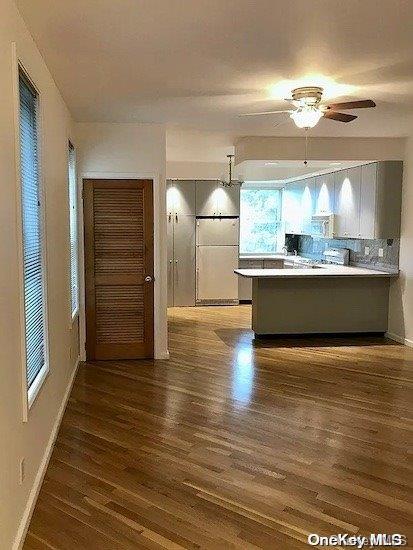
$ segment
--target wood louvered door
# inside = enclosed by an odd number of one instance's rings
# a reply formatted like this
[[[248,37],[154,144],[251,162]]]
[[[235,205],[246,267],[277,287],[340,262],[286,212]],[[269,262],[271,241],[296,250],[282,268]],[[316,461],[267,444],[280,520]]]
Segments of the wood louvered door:
[[[85,270],[86,306],[86,351],[88,360],[132,359],[153,357],[153,186],[151,180],[108,180],[86,179],[84,183]]]

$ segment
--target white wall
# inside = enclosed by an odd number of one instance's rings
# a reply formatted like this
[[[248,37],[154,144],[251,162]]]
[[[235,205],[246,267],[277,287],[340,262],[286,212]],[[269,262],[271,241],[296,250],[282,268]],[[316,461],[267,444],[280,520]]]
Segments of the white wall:
[[[406,142],[404,168],[402,210],[401,244],[400,253],[400,269],[401,273],[400,278],[392,283],[390,294],[389,321],[389,333],[393,336],[409,345],[413,345],[413,135]]]
[[[0,47],[0,217],[1,229],[0,260],[0,359],[1,371],[0,394],[0,548],[7,550],[11,549],[20,525],[24,525],[24,514],[36,485],[35,479],[44,458],[65,393],[73,373],[78,350],[70,350],[71,341],[76,342],[76,338],[71,329],[70,314],[68,204],[67,173],[67,143],[71,133],[71,118],[57,89],[12,0],[1,0]],[[19,275],[16,203],[19,192],[16,176],[16,158],[14,117],[15,113],[15,96],[13,87],[15,72],[12,60],[12,41],[17,43],[17,53],[41,94],[42,138],[42,172],[45,190],[45,207],[46,213],[48,302],[50,345],[50,373],[29,412],[28,423],[22,422],[22,389],[21,385],[23,361],[20,352],[22,335],[19,307]],[[26,477],[22,485],[19,484],[19,462],[24,456],[26,463]]]
[[[155,281],[154,290],[155,358],[165,358],[167,354],[167,275],[166,267],[167,261],[166,234],[166,191],[165,182],[166,160],[166,137],[165,128],[161,125],[152,124],[78,123],[76,127],[76,134],[78,146],[80,153],[78,158],[79,170],[79,177],[149,178],[154,180],[154,269]],[[81,333],[84,339],[84,321]]]
[[[201,131],[193,129],[175,127],[167,129],[167,179],[216,179],[227,175],[228,167],[226,155],[234,153],[234,144],[236,136],[234,133],[228,132]]]

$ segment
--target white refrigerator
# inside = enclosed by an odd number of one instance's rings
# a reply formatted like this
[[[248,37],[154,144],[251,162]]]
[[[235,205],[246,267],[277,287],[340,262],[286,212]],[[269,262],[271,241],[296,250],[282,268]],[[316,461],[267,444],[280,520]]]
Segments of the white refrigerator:
[[[238,267],[239,249],[239,218],[206,218],[196,220],[196,301],[198,305],[207,304],[238,304],[238,278],[233,271]]]

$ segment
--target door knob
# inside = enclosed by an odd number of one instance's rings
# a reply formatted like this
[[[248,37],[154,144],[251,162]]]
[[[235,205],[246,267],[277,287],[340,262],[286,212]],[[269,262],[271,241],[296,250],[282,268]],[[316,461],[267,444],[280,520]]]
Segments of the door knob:
[[[149,276],[146,276],[144,280],[146,281],[144,282],[152,282],[152,277],[148,275]]]

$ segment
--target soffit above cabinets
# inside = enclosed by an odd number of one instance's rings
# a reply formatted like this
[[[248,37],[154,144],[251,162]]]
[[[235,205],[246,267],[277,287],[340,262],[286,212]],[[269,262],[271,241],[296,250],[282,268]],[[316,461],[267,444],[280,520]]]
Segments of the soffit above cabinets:
[[[251,160],[240,163],[237,167],[238,172],[246,183],[242,187],[266,187],[270,185],[274,187],[279,187],[290,181],[294,181],[298,179],[341,170],[367,163],[356,161],[319,161],[309,161],[306,167],[302,161],[273,161]]]

